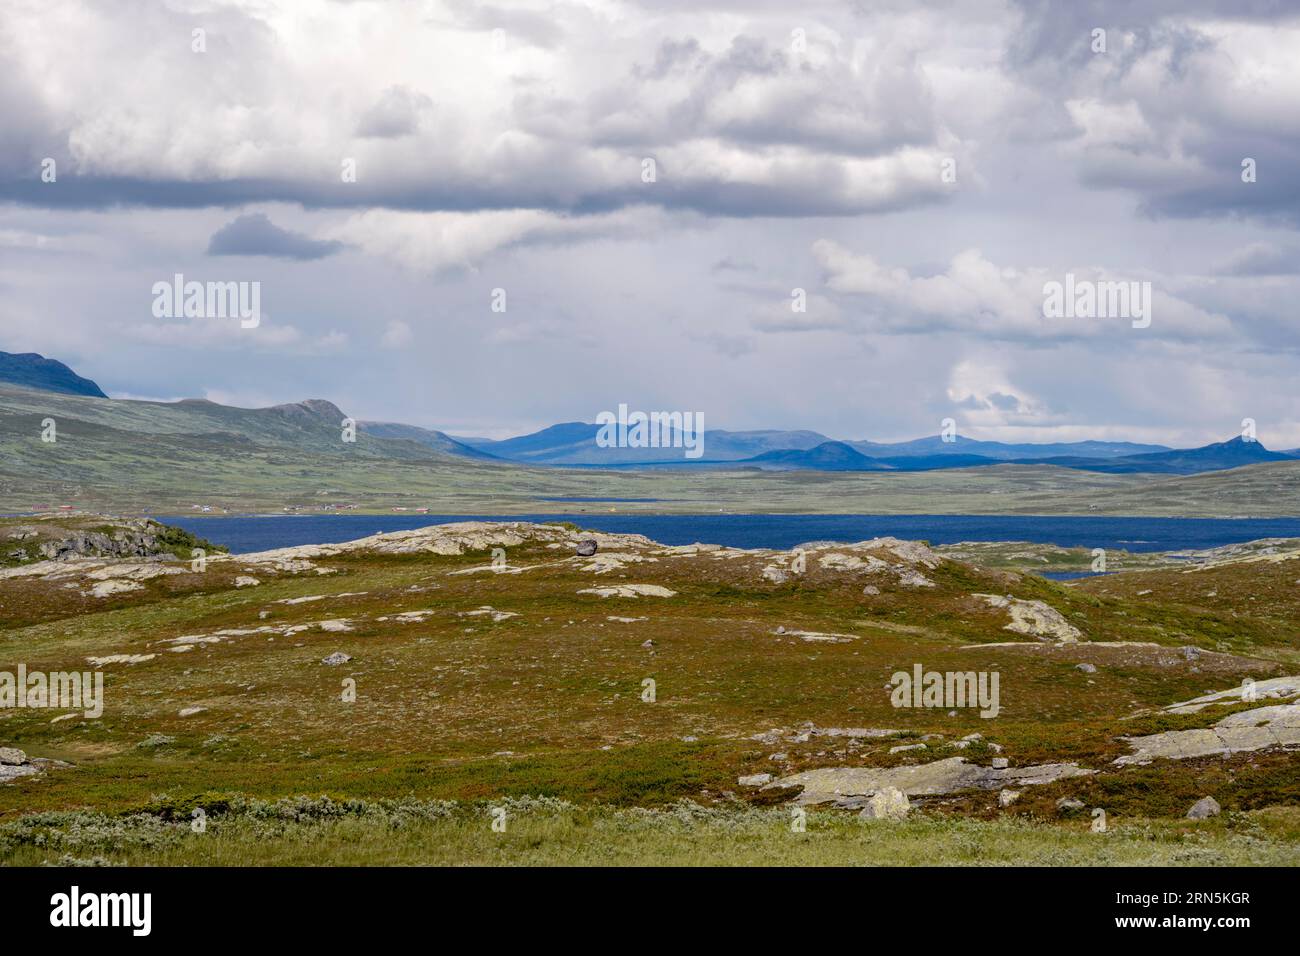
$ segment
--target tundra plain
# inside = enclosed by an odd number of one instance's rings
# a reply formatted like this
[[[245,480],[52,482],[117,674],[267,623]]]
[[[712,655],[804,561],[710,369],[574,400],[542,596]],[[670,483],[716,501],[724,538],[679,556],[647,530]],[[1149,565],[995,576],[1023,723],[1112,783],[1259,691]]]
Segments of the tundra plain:
[[[1070,563],[1052,549],[946,546],[882,539],[851,544],[811,543],[791,552],[662,545],[639,536],[590,533],[573,526],[467,522],[253,555],[209,554],[201,570],[173,554],[37,557],[0,568],[0,670],[104,672],[104,716],[89,720],[73,709],[0,708],[0,745],[22,753],[0,786],[0,860],[12,863],[1189,863],[1235,865],[1300,862],[1299,682],[1300,541],[1276,541],[1159,561],[1100,578],[1060,584],[1027,571],[1036,565]],[[894,707],[890,676],[920,664],[926,671],[998,673],[1001,707],[991,720],[970,707]],[[139,520],[53,516],[3,519],[3,541],[56,540],[93,526],[130,539]],[[906,820],[862,819],[862,811],[886,785],[908,795]],[[1188,821],[1189,807],[1209,795],[1223,813]]]

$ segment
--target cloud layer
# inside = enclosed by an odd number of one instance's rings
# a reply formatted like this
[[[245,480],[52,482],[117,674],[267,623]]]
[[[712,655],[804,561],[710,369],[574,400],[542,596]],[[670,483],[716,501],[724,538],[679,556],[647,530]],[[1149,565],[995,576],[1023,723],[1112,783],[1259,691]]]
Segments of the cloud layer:
[[[11,0],[0,30],[0,348],[55,354],[118,394],[331,397],[357,415],[484,434],[584,418],[621,403],[703,411],[717,427],[808,427],[844,437],[895,438],[935,432],[945,416],[986,437],[1129,437],[1172,442],[1226,438],[1249,415],[1269,445],[1300,446],[1300,402],[1293,385],[1300,336],[1293,318],[1300,270],[1300,17],[1284,2],[1049,3],[1044,0],[850,4],[642,4],[620,0],[509,4],[234,0],[208,5]],[[159,322],[149,314],[149,288],[179,272],[201,281],[260,281],[266,320],[253,331],[200,319]],[[1050,319],[1043,314],[1044,285],[1066,279],[1151,283],[1152,324],[1142,329],[1123,318]]]

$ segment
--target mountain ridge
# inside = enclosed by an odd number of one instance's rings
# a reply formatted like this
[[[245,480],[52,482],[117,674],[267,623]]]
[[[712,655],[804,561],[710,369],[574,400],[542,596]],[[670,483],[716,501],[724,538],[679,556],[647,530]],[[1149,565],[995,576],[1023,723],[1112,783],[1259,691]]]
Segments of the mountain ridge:
[[[65,394],[72,394],[103,398],[108,397],[96,383],[75,373],[69,366],[57,360],[48,358],[37,353],[11,353],[0,350],[0,382]]]
[[[460,438],[438,430],[396,422],[358,421],[355,438],[365,446],[362,453],[397,459],[450,456],[473,461],[564,468],[679,468],[833,471],[912,472],[981,467],[998,464],[1041,465],[1110,474],[1190,475],[1260,463],[1297,460],[1297,454],[1271,451],[1258,442],[1238,438],[1189,449],[1120,441],[1010,443],[934,435],[896,443],[833,439],[812,430],[705,430],[702,456],[687,458],[682,434],[669,430],[658,447],[603,447],[596,442],[602,425],[567,421],[507,439]],[[349,417],[334,402],[319,397],[250,410],[195,397],[169,402],[108,398],[96,384],[62,363],[33,353],[0,353],[0,389],[85,399],[73,416],[89,424],[148,435],[185,435],[204,442],[309,449],[328,455],[344,453],[350,442],[343,437]],[[16,403],[34,414],[50,402],[20,399]]]

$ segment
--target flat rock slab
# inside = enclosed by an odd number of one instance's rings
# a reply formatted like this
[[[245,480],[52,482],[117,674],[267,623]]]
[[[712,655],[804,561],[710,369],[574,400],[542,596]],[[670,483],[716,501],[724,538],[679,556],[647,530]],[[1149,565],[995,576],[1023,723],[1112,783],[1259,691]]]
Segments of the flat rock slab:
[[[1268,665],[1256,659],[1218,652],[1201,650],[1197,657],[1189,659],[1182,648],[1147,642],[1080,641],[1063,643],[1034,641],[990,642],[961,645],[963,651],[1002,651],[1076,665],[1088,662],[1103,672],[1109,667],[1134,667],[1184,670],[1193,665],[1203,672],[1230,675],[1256,670]],[[1257,685],[1262,688],[1270,681],[1259,680]],[[1239,695],[1240,688],[1223,693]],[[1300,694],[1300,679],[1292,678],[1296,685]]]
[[[977,593],[971,596],[984,600],[991,607],[1005,609],[1012,620],[1004,626],[1005,630],[1027,635],[1039,640],[1072,643],[1077,641],[1084,635],[1056,610],[1041,600],[1029,600],[1000,595]]]
[[[635,598],[639,596],[670,597],[676,596],[677,592],[658,585],[644,584],[629,584],[615,586],[581,589],[576,593],[583,594],[593,594],[603,598],[616,597]]]
[[[857,635],[836,633],[808,631],[802,630],[788,630],[780,628],[772,633],[773,635],[795,637],[811,642],[846,643],[857,639]]]
[[[1120,757],[1113,762],[1118,765],[1144,764],[1160,758],[1183,759],[1265,749],[1272,747],[1300,747],[1300,703],[1263,707],[1228,715],[1209,728],[1164,732],[1152,735],[1124,738],[1134,752]]]
[[[921,765],[890,768],[823,768],[802,772],[776,780],[769,788],[803,787],[803,791],[794,802],[803,805],[830,803],[854,805],[862,801],[854,799],[869,796],[885,788],[894,787],[909,796],[936,796],[969,789],[999,790],[1010,787],[1038,785],[1095,772],[1070,763],[1037,765],[1028,767],[997,769],[973,764],[961,757],[952,757]]]
[[[1243,700],[1247,691],[1245,687],[1235,687],[1171,705],[1165,709],[1171,713],[1191,713],[1199,711],[1212,704],[1230,704]],[[1267,698],[1284,699],[1300,695],[1300,676],[1287,676],[1254,681],[1253,690],[1257,698]]]
[[[16,765],[0,764],[0,783],[7,783],[20,778],[37,774],[41,771],[39,768],[30,764],[24,765]]]

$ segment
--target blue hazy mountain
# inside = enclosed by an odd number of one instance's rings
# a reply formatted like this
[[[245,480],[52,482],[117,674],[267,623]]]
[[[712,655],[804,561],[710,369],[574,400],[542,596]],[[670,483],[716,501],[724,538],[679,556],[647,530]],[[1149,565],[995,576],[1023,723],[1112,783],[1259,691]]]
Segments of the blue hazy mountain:
[[[1296,455],[1269,451],[1260,442],[1245,442],[1240,438],[1195,449],[1172,449],[1167,446],[1119,441],[1087,441],[1042,444],[983,441],[957,436],[955,441],[945,441],[938,435],[902,442],[838,441],[812,431],[768,430],[741,431],[705,430],[704,453],[699,459],[686,459],[680,447],[646,448],[605,448],[595,444],[600,425],[572,421],[501,441],[452,437],[453,441],[503,459],[540,465],[629,467],[642,464],[658,467],[722,467],[730,464],[773,470],[865,471],[922,471],[1015,463],[1043,465],[1112,473],[1194,474],[1262,462],[1294,459]]]
[[[942,455],[971,455],[997,460],[1038,459],[1055,456],[1067,456],[1092,459],[1101,458],[1112,458],[1169,451],[1167,446],[1126,442],[1086,441],[1067,443],[1005,443],[993,441],[982,441],[959,436],[949,443],[936,435],[904,442],[882,443],[867,441],[851,441],[845,442],[865,455],[881,459]]]
[[[745,461],[770,452],[809,451],[829,442],[840,442],[865,456],[905,470],[971,466],[992,462],[1061,457],[1088,459],[1111,459],[1140,454],[1170,451],[1166,446],[1125,442],[1088,441],[1040,444],[981,441],[957,436],[954,442],[944,442],[939,435],[895,443],[840,441],[810,430],[762,430],[732,431],[716,429],[705,431],[704,456],[694,464],[715,465],[720,462]],[[584,465],[654,463],[672,464],[683,459],[681,448],[601,448],[595,442],[601,426],[577,421],[550,426],[535,432],[503,440],[449,436],[454,441],[504,459],[539,464]],[[894,463],[894,459],[913,458],[917,461]]]
[[[61,393],[106,398],[105,394],[95,382],[77,375],[71,368],[59,361],[34,353],[11,353],[0,351],[0,381],[25,387]]]
[[[528,434],[498,441],[451,436],[457,441],[499,458],[537,464],[560,465],[590,465],[662,462],[670,464],[683,459],[682,441],[677,441],[675,446],[654,448],[602,447],[595,442],[601,425],[569,421]],[[766,430],[742,431],[711,430],[704,431],[704,449],[709,463],[744,460],[769,451],[806,450],[830,441],[826,436],[810,431]],[[669,444],[680,437],[675,432],[669,434]]]
[[[1296,456],[1286,453],[1270,451],[1260,441],[1248,441],[1238,437],[1228,441],[1210,444],[1196,449],[1174,450],[1127,456],[1106,460],[1089,459],[1080,457],[1050,457],[1032,460],[1036,463],[1049,464],[1089,471],[1113,473],[1157,473],[1185,475],[1240,467],[1264,462],[1294,460]]]
[[[771,451],[743,460],[739,464],[758,466],[770,470],[866,471],[893,470],[892,466],[864,455],[845,442],[827,441],[810,449],[802,450],[795,449]]]

